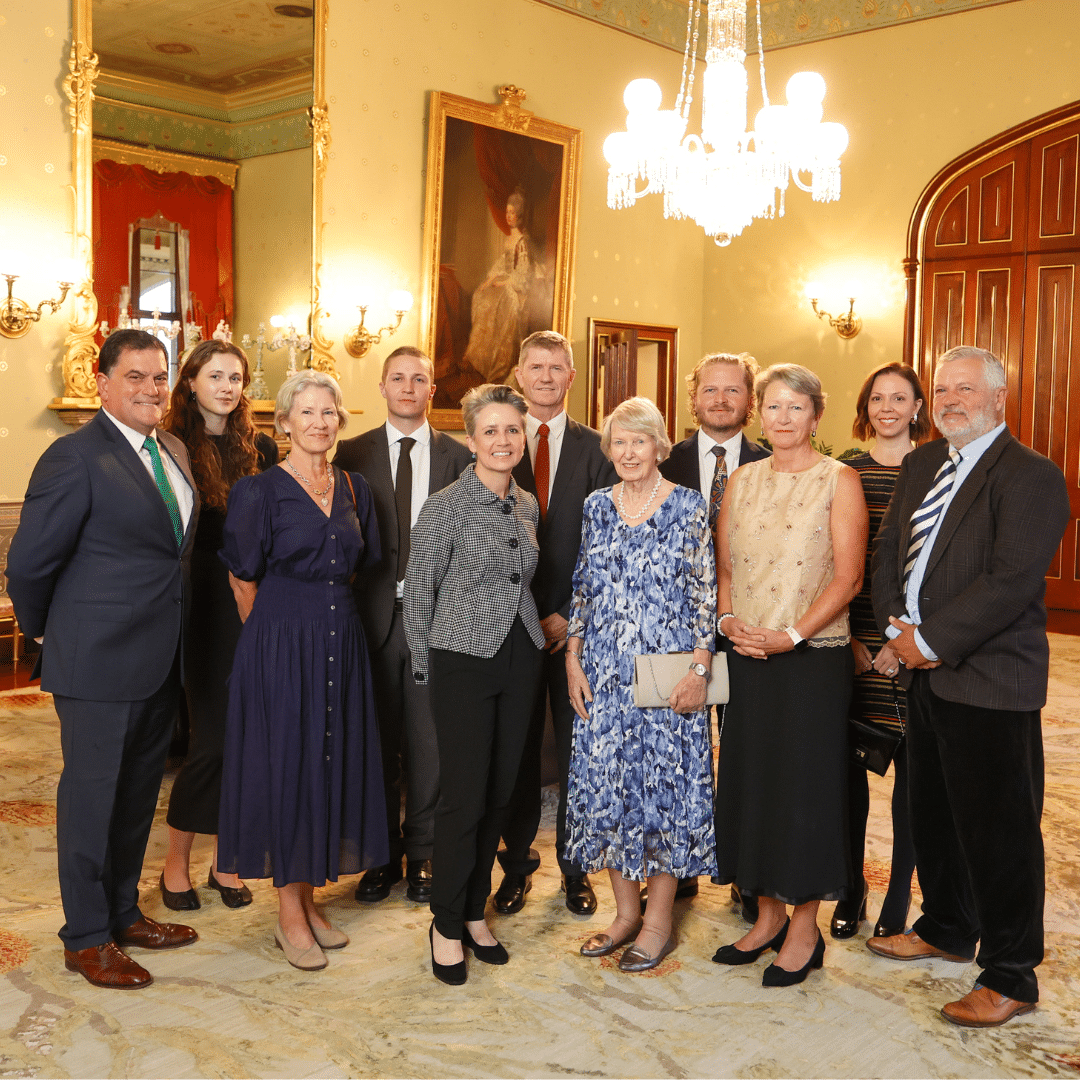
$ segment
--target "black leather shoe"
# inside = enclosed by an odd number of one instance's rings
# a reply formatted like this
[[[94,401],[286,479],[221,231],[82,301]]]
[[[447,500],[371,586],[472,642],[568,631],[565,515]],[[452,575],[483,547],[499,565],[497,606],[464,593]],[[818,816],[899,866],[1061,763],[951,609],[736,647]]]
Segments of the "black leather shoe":
[[[586,874],[567,874],[563,876],[562,888],[566,895],[566,907],[573,915],[593,915],[597,909],[597,899]]]
[[[790,920],[785,918],[785,923],[775,936],[761,947],[751,950],[740,950],[733,944],[723,946],[717,950],[712,959],[715,963],[731,966],[737,966],[752,963],[764,952],[771,949],[778,952],[782,946],[790,925]]]
[[[159,887],[165,906],[171,910],[178,911],[197,910],[202,906],[194,887],[182,892],[173,892],[167,889],[164,882],[164,873],[162,872],[159,882]]]
[[[818,940],[809,959],[804,967],[795,971],[789,971],[779,967],[774,963],[769,965],[763,972],[762,987],[779,987],[795,985],[804,981],[812,968],[822,968],[825,949],[825,942],[819,930]]]
[[[207,883],[209,887],[219,892],[225,906],[235,909],[251,904],[253,899],[251,892],[244,883],[238,888],[227,887],[221,884],[215,877],[211,867]]]
[[[857,932],[860,924],[866,917],[868,890],[868,885],[864,879],[861,899],[857,900],[843,899],[837,902],[830,924],[830,933],[833,938],[842,940],[852,938]]]
[[[699,885],[697,877],[678,879],[677,886],[674,896],[675,900],[689,899],[698,895]],[[648,900],[648,885],[640,892],[640,902],[641,914],[644,916]]]
[[[741,906],[743,919],[751,924],[756,923],[759,911],[758,898],[755,896],[742,894],[737,885],[732,884],[730,890],[730,897],[733,903]]]
[[[393,886],[402,880],[403,876],[400,860],[399,862],[369,869],[363,876],[354,894],[357,901],[368,903],[378,902],[387,898]]]
[[[872,937],[886,937],[903,935],[907,929],[906,922],[910,907],[910,893],[905,904],[902,918],[895,925],[886,920],[885,915],[886,908],[890,906],[890,899],[888,894],[874,929]]]
[[[525,897],[532,887],[531,875],[510,872],[506,872],[500,885],[494,896],[493,905],[497,912],[504,915],[510,915],[518,912],[524,907]]]
[[[434,958],[433,936],[434,924],[434,919],[429,928],[429,942],[431,949],[431,959],[432,971],[436,978],[448,985],[463,985],[467,980],[467,967],[464,959],[458,963],[447,965],[439,964]]]
[[[409,861],[407,865],[406,878],[408,885],[406,893],[407,899],[414,902],[425,903],[430,901],[432,892],[432,864],[430,859],[419,861]]]

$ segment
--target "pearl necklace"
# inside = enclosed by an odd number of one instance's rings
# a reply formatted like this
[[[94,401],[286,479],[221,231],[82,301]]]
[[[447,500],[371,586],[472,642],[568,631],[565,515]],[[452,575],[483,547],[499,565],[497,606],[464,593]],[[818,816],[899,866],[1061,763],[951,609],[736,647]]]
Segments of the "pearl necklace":
[[[663,475],[658,475],[656,482],[646,501],[638,512],[632,515],[625,510],[624,495],[626,484],[624,480],[620,486],[617,500],[620,513],[626,521],[637,521],[645,515],[657,495],[663,481]]]
[[[323,507],[328,506],[328,500],[327,495],[332,489],[334,482],[333,468],[329,467],[327,487],[321,491],[314,488],[311,482],[296,469],[292,464],[290,460],[291,455],[287,455],[285,459],[285,463],[298,479],[311,490],[312,495],[320,497],[320,502]]]

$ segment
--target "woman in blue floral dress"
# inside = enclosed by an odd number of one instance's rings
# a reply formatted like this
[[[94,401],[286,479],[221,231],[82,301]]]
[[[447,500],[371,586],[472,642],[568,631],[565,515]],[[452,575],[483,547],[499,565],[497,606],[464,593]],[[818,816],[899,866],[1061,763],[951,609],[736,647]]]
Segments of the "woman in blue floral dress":
[[[715,874],[710,728],[705,699],[715,631],[715,566],[706,503],[699,492],[664,481],[657,467],[670,450],[662,416],[650,400],[636,397],[619,405],[605,421],[602,442],[622,481],[587,498],[568,632],[567,669],[570,694],[576,713],[568,787],[566,859],[590,873],[609,869],[618,915],[607,931],[593,936],[581,947],[582,956],[604,956],[634,939],[618,963],[624,972],[652,969],[674,948],[672,909],[677,879]],[[669,708],[638,709],[633,702],[634,655],[693,651],[693,662],[671,695]],[[643,923],[639,917],[641,882],[648,881],[649,902]]]

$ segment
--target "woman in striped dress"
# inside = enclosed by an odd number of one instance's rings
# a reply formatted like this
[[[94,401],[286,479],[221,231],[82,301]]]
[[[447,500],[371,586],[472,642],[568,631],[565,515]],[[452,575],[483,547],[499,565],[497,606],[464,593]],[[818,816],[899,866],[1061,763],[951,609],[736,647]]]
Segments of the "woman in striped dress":
[[[850,715],[891,731],[899,731],[906,720],[905,694],[886,673],[897,669],[896,656],[876,625],[871,599],[871,558],[873,541],[893,492],[902,460],[930,432],[931,424],[920,379],[911,367],[894,361],[871,372],[859,392],[853,436],[862,441],[874,440],[870,450],[844,462],[858,472],[869,512],[871,539],[862,589],[849,608],[856,675]],[[915,861],[908,820],[905,744],[902,740],[894,758],[894,787],[892,799],[893,846],[889,888],[873,934],[901,934],[905,928]],[[865,768],[851,762],[849,766],[849,831],[853,879],[845,898],[836,903],[830,929],[834,938],[853,937],[866,913],[868,886],[862,869],[869,801],[869,787]]]

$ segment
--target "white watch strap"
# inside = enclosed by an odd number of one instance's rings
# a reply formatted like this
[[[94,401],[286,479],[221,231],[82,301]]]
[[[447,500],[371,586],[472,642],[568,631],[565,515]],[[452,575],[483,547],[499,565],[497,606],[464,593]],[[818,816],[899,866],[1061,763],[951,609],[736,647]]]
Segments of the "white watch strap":
[[[786,627],[785,631],[791,639],[793,646],[797,646],[800,642],[804,640],[802,637],[794,627]]]

